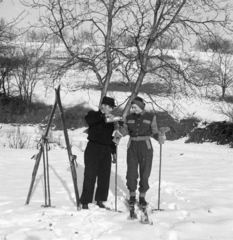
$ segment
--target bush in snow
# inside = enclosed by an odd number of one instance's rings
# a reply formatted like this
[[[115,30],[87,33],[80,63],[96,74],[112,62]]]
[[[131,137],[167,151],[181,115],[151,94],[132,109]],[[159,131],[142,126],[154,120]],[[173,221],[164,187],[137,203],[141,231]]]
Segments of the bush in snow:
[[[27,133],[22,130],[20,125],[17,126],[7,132],[7,136],[8,144],[7,142],[9,148],[21,149],[25,148],[29,148],[30,146],[30,142],[31,138]]]
[[[228,144],[232,147],[233,147],[233,123],[222,121],[224,122],[213,122],[209,124],[205,124],[205,126],[201,128],[202,127],[195,128],[191,133],[190,131],[189,137],[186,141],[186,143],[194,142],[198,143],[209,142],[216,142],[216,143],[221,145]]]

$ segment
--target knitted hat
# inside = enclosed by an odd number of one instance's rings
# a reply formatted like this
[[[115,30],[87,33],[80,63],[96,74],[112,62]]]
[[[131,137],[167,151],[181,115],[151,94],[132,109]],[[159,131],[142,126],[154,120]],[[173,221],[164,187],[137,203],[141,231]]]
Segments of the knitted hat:
[[[136,97],[132,102],[131,104],[135,104],[140,108],[143,110],[145,108],[145,104],[142,98],[138,97]]]
[[[102,102],[102,104],[108,105],[113,108],[116,107],[114,99],[110,97],[104,96]]]

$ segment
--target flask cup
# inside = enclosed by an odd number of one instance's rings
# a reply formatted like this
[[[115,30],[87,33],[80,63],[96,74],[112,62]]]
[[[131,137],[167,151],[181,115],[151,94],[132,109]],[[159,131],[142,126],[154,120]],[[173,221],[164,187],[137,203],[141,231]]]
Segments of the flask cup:
[[[117,122],[122,120],[122,117],[118,116],[116,116],[112,118],[108,117],[106,117],[105,120],[107,123],[113,122]]]

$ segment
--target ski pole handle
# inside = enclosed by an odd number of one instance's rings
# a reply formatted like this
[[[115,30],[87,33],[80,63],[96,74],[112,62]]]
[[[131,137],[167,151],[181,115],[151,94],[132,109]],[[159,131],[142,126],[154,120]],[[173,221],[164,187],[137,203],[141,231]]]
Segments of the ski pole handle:
[[[162,127],[159,129],[159,133],[160,132],[162,136],[165,136],[165,133],[171,130],[170,129],[169,127]]]
[[[161,127],[159,130],[160,133],[159,134],[158,141],[160,145],[164,144],[164,143],[166,139],[166,135],[164,134],[170,130],[170,128],[168,127]]]

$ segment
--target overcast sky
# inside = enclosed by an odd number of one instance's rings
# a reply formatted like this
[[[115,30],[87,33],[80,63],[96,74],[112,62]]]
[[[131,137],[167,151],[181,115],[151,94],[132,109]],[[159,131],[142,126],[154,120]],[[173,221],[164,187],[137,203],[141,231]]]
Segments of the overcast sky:
[[[0,18],[4,18],[7,22],[13,21],[12,20],[17,18],[21,13],[23,17],[24,16],[26,17],[22,18],[21,16],[21,20],[22,19],[18,25],[18,27],[24,28],[36,23],[38,20],[39,12],[38,8],[37,10],[32,10],[34,9],[27,8],[20,3],[20,0],[2,0],[2,1],[0,4]]]
[[[37,16],[36,10],[32,11],[32,10],[25,7],[21,4],[19,0],[2,0],[4,1],[0,3],[0,17],[5,19],[8,23],[9,22],[16,18],[22,13],[26,16],[21,22],[20,25],[21,27],[25,27],[29,25],[30,23],[32,24],[36,22],[38,14]]]

